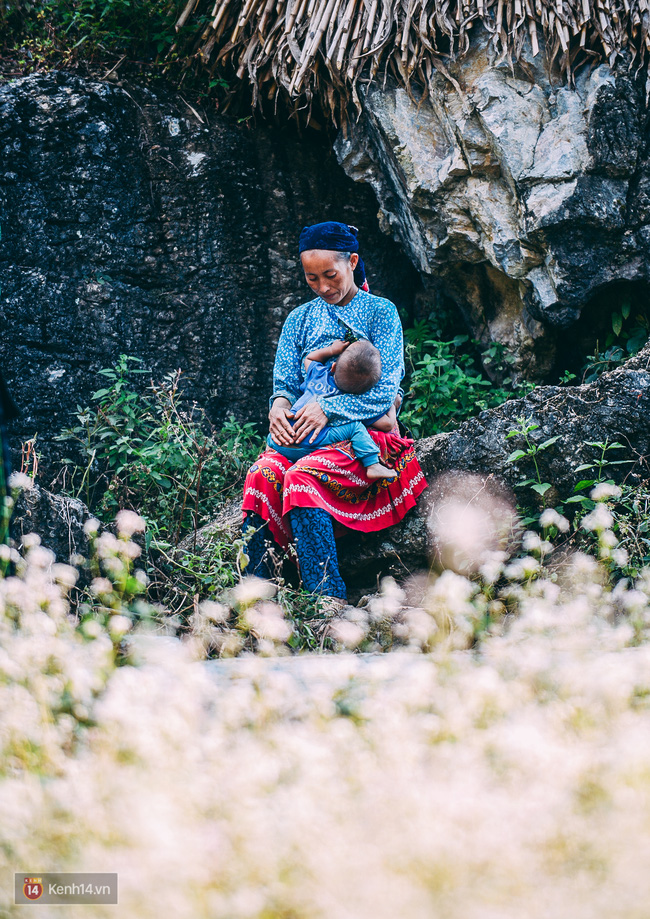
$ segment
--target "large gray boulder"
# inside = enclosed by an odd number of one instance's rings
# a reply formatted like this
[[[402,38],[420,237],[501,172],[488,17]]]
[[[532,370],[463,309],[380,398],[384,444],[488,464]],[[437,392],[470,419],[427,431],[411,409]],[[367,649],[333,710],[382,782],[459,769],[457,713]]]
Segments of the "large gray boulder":
[[[495,64],[490,55],[489,35],[476,31],[468,54],[431,78],[429,97],[423,100],[399,87],[369,85],[364,97],[362,117],[335,143],[338,158],[352,179],[372,185],[379,202],[382,227],[400,241],[416,268],[455,301],[471,330],[484,345],[497,340],[515,353],[519,372],[531,379],[545,380],[558,359],[558,342],[584,311],[592,308],[594,295],[616,282],[647,283],[650,248],[649,168],[646,147],[645,89],[630,73],[615,73],[606,65],[580,70],[573,89],[562,85],[524,48],[522,62],[514,70],[505,62]],[[590,316],[591,323],[603,321],[603,316]]]

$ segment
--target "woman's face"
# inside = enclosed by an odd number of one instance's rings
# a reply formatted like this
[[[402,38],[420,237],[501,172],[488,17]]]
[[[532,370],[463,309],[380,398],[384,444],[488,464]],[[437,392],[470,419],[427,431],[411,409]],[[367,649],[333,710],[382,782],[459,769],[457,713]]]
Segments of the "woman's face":
[[[337,252],[326,250],[309,250],[301,253],[301,260],[307,282],[312,291],[328,303],[339,305],[346,305],[355,295],[358,289],[354,281],[354,269],[359,261],[357,253],[352,253],[349,261],[344,258],[340,258]]]

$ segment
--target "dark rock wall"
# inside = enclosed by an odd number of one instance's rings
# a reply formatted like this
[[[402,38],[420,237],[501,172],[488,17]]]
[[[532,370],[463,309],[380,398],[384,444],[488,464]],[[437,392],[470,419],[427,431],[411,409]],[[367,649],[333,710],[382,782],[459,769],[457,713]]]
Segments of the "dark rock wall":
[[[183,368],[187,395],[205,407],[216,424],[232,413],[240,420],[262,420],[266,412],[274,352],[281,325],[290,308],[312,296],[302,278],[296,253],[298,232],[305,223],[338,218],[358,225],[373,289],[397,302],[408,314],[420,281],[398,247],[378,230],[374,194],[348,179],[336,162],[326,136],[298,136],[293,128],[273,129],[232,122],[192,110],[182,98],[133,87],[81,80],[71,75],[54,73],[26,78],[0,86],[0,267],[2,275],[0,322],[0,365],[23,412],[13,429],[15,443],[37,433],[47,459],[53,434],[71,424],[73,411],[100,385],[96,373],[124,353],[142,358],[158,381],[165,372]]]

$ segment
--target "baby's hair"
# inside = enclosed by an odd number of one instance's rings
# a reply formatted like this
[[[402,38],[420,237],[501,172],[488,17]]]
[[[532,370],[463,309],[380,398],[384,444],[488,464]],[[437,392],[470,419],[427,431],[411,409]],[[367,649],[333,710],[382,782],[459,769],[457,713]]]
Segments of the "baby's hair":
[[[337,361],[335,375],[337,384],[342,391],[354,394],[362,394],[372,388],[381,378],[382,368],[380,352],[372,343],[366,340],[361,340],[351,344],[339,357]]]

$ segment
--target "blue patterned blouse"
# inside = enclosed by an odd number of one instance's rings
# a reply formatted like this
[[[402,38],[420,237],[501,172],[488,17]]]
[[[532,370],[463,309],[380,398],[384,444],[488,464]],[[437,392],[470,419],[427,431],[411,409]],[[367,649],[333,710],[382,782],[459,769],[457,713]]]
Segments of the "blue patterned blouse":
[[[289,314],[282,329],[275,360],[271,401],[283,395],[293,404],[301,394],[300,386],[304,379],[303,359],[311,351],[328,346],[336,339],[344,339],[347,326],[356,333],[357,337],[369,340],[379,349],[382,362],[382,379],[366,393],[356,395],[340,393],[332,396],[321,396],[316,400],[332,424],[373,419],[388,411],[396,397],[404,371],[402,328],[396,307],[391,301],[360,290],[346,306],[330,305],[320,297],[299,306]]]

